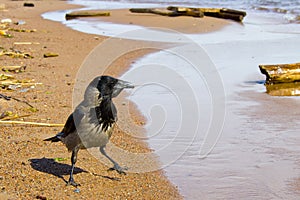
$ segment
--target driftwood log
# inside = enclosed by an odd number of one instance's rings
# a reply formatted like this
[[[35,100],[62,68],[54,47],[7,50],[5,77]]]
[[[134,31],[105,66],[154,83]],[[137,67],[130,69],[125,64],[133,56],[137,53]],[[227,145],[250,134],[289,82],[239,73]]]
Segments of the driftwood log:
[[[229,19],[241,22],[246,15],[246,12],[237,10],[222,8],[198,8],[178,7],[170,6],[166,8],[168,9],[147,8],[134,8],[130,9],[131,12],[136,13],[149,13],[161,15],[174,17],[175,16],[188,16],[199,17],[208,16],[220,18]]]
[[[192,10],[195,12],[197,11],[204,14],[206,16],[221,18],[228,19],[241,22],[246,15],[246,12],[242,11],[224,8],[192,8],[178,7],[170,6],[166,9],[171,10],[177,12],[183,12],[185,11]]]
[[[300,63],[296,63],[292,64],[288,64],[268,65],[259,65],[260,70],[262,74],[266,75],[266,84],[284,83],[299,82],[300,82]]]
[[[101,11],[97,10],[83,10],[81,11],[74,11],[66,14],[65,17],[67,20],[74,19],[80,17],[93,17],[106,16],[110,16],[110,12]]]
[[[170,10],[166,9],[150,8],[132,8],[131,7],[130,12],[137,13],[149,13],[156,14],[160,15],[173,17],[180,16],[187,16],[198,17],[202,17],[205,15],[200,11],[192,8],[188,8],[183,10]]]

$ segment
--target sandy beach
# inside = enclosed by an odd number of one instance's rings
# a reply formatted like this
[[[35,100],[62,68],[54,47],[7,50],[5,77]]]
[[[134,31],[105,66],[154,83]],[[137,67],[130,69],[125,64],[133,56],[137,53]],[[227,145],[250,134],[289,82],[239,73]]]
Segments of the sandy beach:
[[[0,199],[253,199],[299,199],[299,121],[298,99],[293,97],[273,97],[268,95],[263,84],[264,76],[259,73],[258,64],[299,62],[298,56],[300,41],[297,36],[300,29],[292,24],[279,24],[271,18],[261,18],[250,12],[243,23],[207,17],[202,18],[184,17],[171,18],[149,14],[133,14],[126,9],[114,10],[106,9],[111,12],[111,17],[89,18],[90,22],[99,23],[100,31],[102,25],[108,26],[115,24],[163,28],[187,34],[194,44],[199,43],[206,52],[196,59],[200,63],[191,67],[176,57],[193,55],[200,46],[192,46],[192,50],[173,43],[111,38],[103,36],[83,33],[69,28],[61,23],[43,19],[40,15],[46,12],[77,8],[78,5],[67,4],[67,1],[53,0],[33,1],[35,7],[23,7],[24,1],[3,0],[0,4],[0,20],[9,19],[13,22],[6,26],[1,24],[0,30],[5,30],[6,36],[0,35],[0,52],[12,52],[21,56],[17,59],[7,55],[0,55],[0,66],[22,66],[26,69],[18,74],[4,69],[0,73],[12,76],[24,84],[20,88],[12,86],[8,89],[3,86],[0,93],[15,98],[10,100],[0,99],[0,119],[9,121],[13,120],[51,124],[63,124],[81,97],[83,85],[95,76],[105,74],[128,79],[136,84],[152,82],[157,78],[171,77],[169,88],[176,93],[182,86],[181,81],[194,81],[193,95],[199,94],[199,98],[186,98],[186,110],[191,112],[183,118],[187,122],[180,124],[184,128],[180,136],[176,116],[179,112],[163,90],[154,91],[153,96],[154,102],[142,98],[134,104],[128,100],[126,91],[114,100],[118,110],[118,123],[106,150],[122,165],[131,168],[126,176],[113,171],[107,171],[111,164],[93,156],[92,151],[80,150],[73,178],[81,184],[77,189],[66,184],[71,166],[70,154],[62,143],[49,143],[42,141],[62,130],[60,126],[49,127],[45,126],[10,124],[0,124],[1,128],[0,139],[2,146],[0,166]],[[225,95],[223,105],[226,112],[220,137],[210,154],[204,158],[199,158],[199,149],[205,140],[204,136],[210,125],[215,126],[215,121],[210,121],[211,113],[210,107],[216,108],[206,96],[205,77],[202,73],[196,80],[194,66],[204,73],[201,62],[212,60],[214,65],[208,65],[209,72],[219,74],[219,80],[210,83],[222,82]],[[150,135],[147,112],[155,105],[159,104],[163,94],[166,102],[164,113],[167,119],[175,123],[174,127],[154,137],[146,136],[146,132]],[[156,155],[142,160],[125,157],[114,152],[113,145],[132,154],[153,153]],[[151,146],[154,138],[154,145],[164,147],[166,141],[172,141],[168,147],[175,145],[162,155]],[[166,164],[164,169],[158,171],[164,163],[175,151],[183,154],[175,161]],[[154,109],[150,116],[163,122],[162,113]],[[200,127],[197,133],[191,126],[193,120],[199,121]],[[44,58],[45,53],[53,53],[59,56]],[[185,96],[190,88],[185,88],[179,95]],[[157,77],[153,77],[151,67],[158,71]],[[146,74],[134,76],[135,71]],[[213,115],[217,116],[221,113],[216,109]],[[208,97],[212,94],[213,90],[208,90]],[[221,102],[224,96],[216,96]],[[178,133],[174,139],[169,135]],[[115,54],[123,50],[125,54]],[[95,55],[94,61],[89,59]],[[168,114],[168,104],[171,108]],[[183,54],[187,50],[190,54]]]
[[[75,179],[81,184],[79,193],[74,192],[74,187],[66,186],[64,181],[68,179],[70,167],[70,155],[64,145],[55,143],[51,144],[41,141],[44,139],[57,133],[62,127],[39,127],[27,125],[1,125],[0,139],[2,146],[0,166],[0,173],[1,199],[119,199],[183,199],[177,188],[165,176],[163,171],[158,171],[146,173],[130,173],[125,176],[107,170],[109,166],[106,166],[90,155],[88,151],[80,151],[75,171]],[[12,38],[1,37],[0,47],[7,50],[12,49],[30,54],[33,58],[13,58],[6,56],[0,56],[0,66],[17,65],[27,66],[25,72],[15,74],[10,72],[16,79],[33,80],[42,85],[37,85],[27,91],[1,90],[1,93],[30,103],[36,110],[29,109],[27,105],[18,101],[0,99],[1,107],[1,113],[8,111],[19,116],[27,115],[16,120],[47,123],[64,123],[68,116],[72,111],[72,95],[76,74],[86,56],[106,38],[96,35],[81,33],[70,29],[59,23],[42,19],[41,14],[50,11],[74,8],[79,6],[70,5],[63,1],[55,0],[33,1],[35,7],[23,7],[23,1],[12,1],[6,0],[1,2],[0,19],[8,18],[15,22],[25,21],[25,24],[19,25],[11,24],[9,28],[33,30],[29,32],[8,31]],[[141,25],[156,26],[155,20],[159,19],[159,26],[180,31],[184,30],[193,33],[215,31],[225,26],[228,22],[219,19],[203,18],[195,24],[195,19],[182,17],[179,21],[170,22],[174,20],[157,16],[153,17],[145,16],[145,21],[130,15],[125,11],[117,11],[113,13],[117,18],[106,18],[105,20],[115,20],[121,23],[131,23]],[[112,139],[113,143],[128,149],[133,152],[146,152],[150,150],[145,142],[134,139],[119,129],[115,129]],[[150,52],[144,50],[128,54],[114,62],[106,73],[118,77],[138,58]],[[131,114],[137,124],[143,125],[143,119],[131,104],[132,109]],[[57,53],[59,57],[44,58],[43,55],[49,52]],[[122,107],[122,98],[117,104],[120,116],[124,111]],[[54,158],[64,158],[63,161],[54,161]],[[150,164],[159,164],[154,159]],[[118,122],[126,124],[125,120]],[[122,17],[123,21],[118,21]],[[190,24],[194,24],[192,29]],[[125,104],[129,104],[126,100]]]
[[[115,10],[109,10],[112,16],[108,17],[104,17],[100,20],[107,22],[111,22],[121,24],[125,24],[136,25],[146,27],[164,28],[169,29],[183,33],[187,33],[191,34],[194,33],[207,33],[219,30],[225,26],[230,24],[231,22],[227,20],[215,18],[206,17],[202,18],[197,18],[185,16],[177,17],[167,17],[151,14],[132,13],[127,9],[119,9]]]

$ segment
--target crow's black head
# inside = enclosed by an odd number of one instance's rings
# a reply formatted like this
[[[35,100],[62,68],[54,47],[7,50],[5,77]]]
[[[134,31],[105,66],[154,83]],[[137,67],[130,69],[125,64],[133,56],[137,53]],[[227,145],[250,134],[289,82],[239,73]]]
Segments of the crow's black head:
[[[126,88],[134,88],[134,87],[131,83],[121,80],[114,78],[110,76],[102,76],[98,77],[98,82],[96,87],[99,91],[100,92],[99,97],[108,97],[113,98],[119,95],[122,90]]]

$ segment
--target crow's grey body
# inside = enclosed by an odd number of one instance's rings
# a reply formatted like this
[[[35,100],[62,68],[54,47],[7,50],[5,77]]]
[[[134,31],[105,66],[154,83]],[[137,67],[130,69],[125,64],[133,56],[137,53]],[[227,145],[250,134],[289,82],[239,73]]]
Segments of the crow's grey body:
[[[114,165],[113,169],[117,170],[120,173],[124,173],[123,169],[112,159],[107,155],[104,149],[110,138],[117,119],[117,111],[112,101],[112,98],[117,96],[124,88],[134,88],[130,83],[107,76],[101,76],[96,78],[90,83],[85,92],[84,99],[76,108],[72,114],[68,118],[62,131],[55,136],[44,141],[49,141],[56,142],[60,141],[65,144],[69,151],[72,151],[72,155],[71,159],[72,163],[72,167],[68,183],[75,186],[79,185],[73,180],[73,170],[76,162],[79,149],[84,149],[94,147],[100,147],[100,152],[110,160]]]
[[[69,151],[72,151],[75,147],[79,147],[80,149],[84,149],[94,147],[100,147],[105,146],[108,142],[110,138],[116,121],[117,121],[116,117],[112,118],[113,122],[104,129],[103,124],[104,123],[100,124],[96,114],[95,107],[87,107],[80,105],[76,108],[74,113],[69,117],[73,118],[73,122],[76,128],[71,134],[66,134],[62,130],[62,135],[58,135],[58,138],[65,144]]]

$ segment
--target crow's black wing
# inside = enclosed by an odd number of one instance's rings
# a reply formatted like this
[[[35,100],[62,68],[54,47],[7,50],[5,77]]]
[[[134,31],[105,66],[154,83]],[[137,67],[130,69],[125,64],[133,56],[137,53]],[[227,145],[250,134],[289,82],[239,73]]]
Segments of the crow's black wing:
[[[78,109],[76,109],[68,118],[66,122],[62,131],[60,131],[64,134],[62,136],[63,138],[76,131],[76,126],[79,125],[79,124],[84,116],[84,113],[82,112]]]

